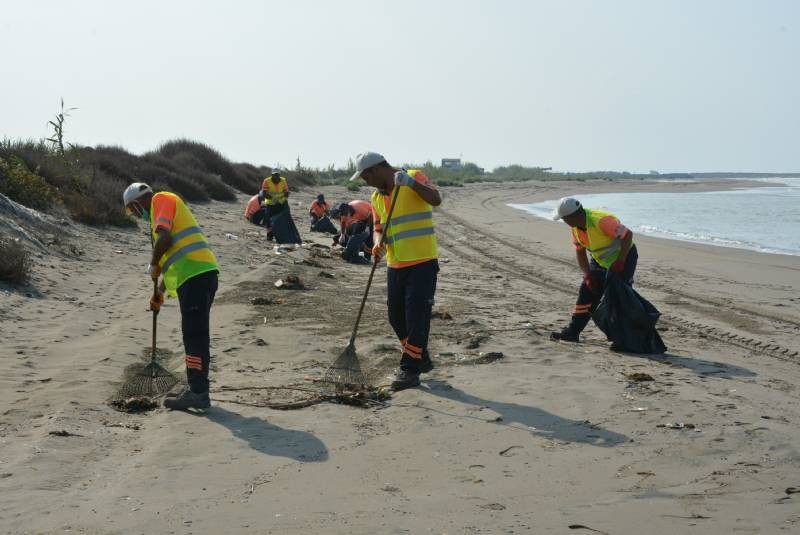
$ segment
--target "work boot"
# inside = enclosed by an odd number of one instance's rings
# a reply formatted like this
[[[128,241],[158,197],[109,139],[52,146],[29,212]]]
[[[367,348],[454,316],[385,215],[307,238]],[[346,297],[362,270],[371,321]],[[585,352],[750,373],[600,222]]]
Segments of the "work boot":
[[[391,387],[393,391],[398,391],[418,386],[420,385],[419,373],[409,371],[401,369],[396,373],[395,380],[392,382]]]
[[[561,331],[557,331],[551,332],[550,337],[551,340],[560,341],[564,341],[578,343],[579,341],[579,333],[575,331],[569,327],[564,327]]]
[[[175,397],[166,398],[163,403],[164,407],[173,410],[187,410],[192,408],[197,409],[208,409],[211,405],[208,391],[201,393],[193,393],[188,387]]]
[[[428,373],[433,370],[434,366],[432,361],[428,356],[427,358],[423,357],[419,366],[419,373]]]

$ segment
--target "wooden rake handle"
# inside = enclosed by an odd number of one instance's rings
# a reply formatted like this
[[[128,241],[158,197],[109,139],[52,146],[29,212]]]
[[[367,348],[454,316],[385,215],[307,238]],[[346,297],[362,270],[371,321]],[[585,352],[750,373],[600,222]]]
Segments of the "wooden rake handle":
[[[379,261],[377,258],[373,258],[373,262],[365,290],[353,329],[349,344],[351,347],[354,343],[357,332],[374,275]],[[380,241],[378,245],[380,246],[384,244],[391,220],[391,217],[398,197],[400,186],[396,185],[394,191],[389,211],[387,216],[386,225],[383,230]]]

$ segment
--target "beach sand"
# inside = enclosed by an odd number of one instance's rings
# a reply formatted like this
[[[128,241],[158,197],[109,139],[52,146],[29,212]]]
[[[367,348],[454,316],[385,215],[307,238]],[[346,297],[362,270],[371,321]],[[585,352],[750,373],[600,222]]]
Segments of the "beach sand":
[[[37,256],[32,296],[17,292],[0,293],[0,533],[554,533],[663,534],[796,533],[800,527],[800,494],[787,494],[786,488],[800,487],[800,354],[800,266],[798,258],[636,236],[639,258],[635,287],[664,313],[659,327],[670,352],[660,357],[612,353],[600,332],[590,324],[580,344],[551,342],[546,335],[566,323],[581,279],[566,225],[538,219],[506,205],[583,193],[654,188],[669,191],[723,187],[718,184],[598,183],[533,183],[446,188],[435,217],[442,256],[430,347],[436,367],[419,388],[396,393],[385,405],[366,409],[322,402],[299,410],[275,410],[254,406],[266,401],[303,399],[306,391],[231,390],[237,388],[293,385],[314,389],[304,376],[319,377],[347,343],[369,268],[347,264],[325,248],[307,246],[277,255],[261,230],[241,220],[245,195],[238,204],[216,202],[192,207],[224,270],[212,315],[212,407],[204,416],[158,410],[143,414],[120,414],[107,406],[126,366],[141,359],[150,343],[149,280],[144,271],[151,247],[145,231],[75,227],[72,252]],[[356,345],[364,363],[386,372],[400,358],[385,311],[385,268],[380,267]],[[180,317],[175,300],[168,300],[159,317],[159,346],[174,353],[167,365],[182,372]],[[312,243],[330,245],[330,238],[308,232],[306,208],[317,190],[306,189],[291,195],[292,209],[301,233]],[[306,290],[278,290],[273,282],[290,274],[299,276]],[[344,188],[322,188],[330,200],[345,199]],[[625,376],[637,372],[651,375],[654,381],[631,381]],[[266,297],[273,304],[251,305],[252,297]]]

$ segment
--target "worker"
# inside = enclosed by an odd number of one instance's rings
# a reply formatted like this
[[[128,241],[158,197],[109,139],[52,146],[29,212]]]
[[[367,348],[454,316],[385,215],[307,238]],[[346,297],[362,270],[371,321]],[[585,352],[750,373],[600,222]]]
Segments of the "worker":
[[[215,256],[191,211],[177,195],[169,192],[155,192],[146,184],[136,182],[127,187],[123,194],[124,205],[128,212],[149,222],[153,247],[148,272],[153,282],[159,285],[150,300],[150,309],[157,312],[164,301],[164,293],[179,299],[188,386],[178,396],[164,399],[164,406],[172,410],[203,409],[210,407],[209,388],[210,339],[209,314],[218,285],[219,268]]]
[[[250,222],[256,225],[265,226],[265,209],[263,208],[258,194],[252,197],[248,202],[245,209],[244,216]]]
[[[356,171],[350,180],[361,178],[375,189],[370,200],[374,222],[374,262],[378,263],[385,252],[387,259],[387,301],[389,321],[401,345],[400,367],[391,386],[396,391],[420,385],[419,375],[433,370],[433,364],[427,349],[438,270],[438,251],[431,207],[441,205],[441,196],[425,174],[418,170],[403,170],[391,166],[382,155],[374,152],[364,152],[356,157]],[[390,220],[388,217],[392,200],[396,194],[396,201]],[[381,245],[381,236],[386,232],[386,243]]]
[[[278,166],[272,169],[270,177],[265,178],[262,184],[260,195],[265,206],[265,222],[268,232],[267,237],[270,241],[273,237],[272,232],[272,217],[278,214],[288,208],[288,198],[290,194],[286,178],[281,176],[281,170]]]
[[[580,334],[587,325],[603,294],[606,280],[611,277],[618,276],[627,284],[632,285],[638,258],[637,250],[633,240],[633,233],[620,222],[614,215],[598,210],[584,208],[578,200],[573,198],[561,198],[553,216],[553,220],[562,220],[571,227],[572,241],[575,248],[577,261],[583,276],[570,324],[560,331],[551,333],[551,339],[578,343]],[[587,250],[591,258],[587,258]]]
[[[309,213],[311,217],[311,231],[314,231],[320,219],[329,214],[331,206],[325,199],[324,195],[321,192],[311,204],[309,209]]]
[[[373,245],[373,215],[370,201],[354,200],[347,203],[340,203],[337,212],[340,220],[341,228],[340,233],[333,239],[338,239],[338,243],[343,246],[342,258],[350,263],[361,264],[369,264]]]

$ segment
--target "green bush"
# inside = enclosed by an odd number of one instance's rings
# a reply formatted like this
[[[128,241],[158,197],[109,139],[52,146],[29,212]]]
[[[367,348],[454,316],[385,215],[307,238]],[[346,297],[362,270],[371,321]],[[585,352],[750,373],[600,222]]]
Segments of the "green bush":
[[[361,183],[358,179],[354,181],[350,181],[346,182],[345,186],[348,191],[359,191],[361,187]]]
[[[5,240],[0,240],[0,281],[8,282],[17,285],[22,285],[28,282],[30,278],[32,263],[31,258],[28,252],[18,241],[9,239]]]
[[[7,159],[0,158],[0,192],[15,201],[26,206],[40,210],[46,210],[59,201],[59,193],[40,176],[32,172],[20,158],[12,156]]]
[[[245,193],[252,193],[252,187],[245,177],[239,175],[233,165],[216,150],[202,143],[186,139],[177,139],[162,144],[156,152],[170,159],[181,153],[191,154],[202,166],[202,170],[213,175],[218,175],[225,184]]]

